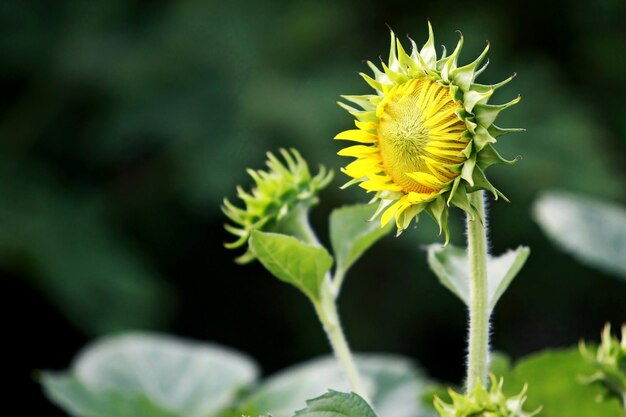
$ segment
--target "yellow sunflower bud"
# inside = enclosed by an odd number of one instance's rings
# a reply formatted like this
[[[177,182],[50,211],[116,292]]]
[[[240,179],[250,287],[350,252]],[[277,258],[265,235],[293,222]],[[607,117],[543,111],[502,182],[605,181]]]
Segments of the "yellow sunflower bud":
[[[518,395],[511,397],[506,397],[502,390],[503,378],[498,381],[492,373],[490,376],[491,388],[488,390],[480,384],[471,393],[464,395],[459,394],[450,389],[449,394],[452,400],[452,404],[446,403],[436,396],[434,404],[436,409],[441,417],[531,417],[539,413],[541,409],[536,410],[530,413],[523,411],[522,407],[526,399],[526,385]]]
[[[496,89],[508,83],[514,76],[494,85],[477,84],[474,79],[486,68],[479,66],[487,54],[489,44],[477,59],[463,67],[456,64],[463,44],[462,36],[451,55],[438,58],[434,46],[432,27],[429,22],[429,39],[420,51],[411,39],[412,50],[409,55],[392,31],[389,61],[381,63],[382,70],[372,63],[368,62],[375,76],[360,74],[374,90],[376,94],[341,97],[361,108],[354,107],[341,102],[337,103],[355,117],[356,128],[339,133],[334,139],[354,141],[360,144],[341,149],[337,154],[357,158],[341,170],[352,179],[345,186],[357,183],[368,192],[376,193],[373,200],[380,202],[375,218],[379,215],[383,226],[394,218],[399,235],[424,210],[433,217],[448,240],[447,213],[448,206],[456,206],[475,216],[475,211],[468,200],[467,193],[483,189],[492,192],[495,198],[504,197],[487,179],[484,172],[489,166],[498,163],[514,163],[502,158],[493,147],[497,136],[523,129],[502,129],[493,124],[501,111],[519,102],[520,97],[500,106],[487,103]]]
[[[247,171],[256,184],[249,193],[241,187],[237,186],[237,195],[245,204],[244,208],[235,207],[228,199],[224,199],[222,211],[235,225],[225,224],[225,229],[238,238],[235,242],[224,244],[227,248],[232,249],[241,247],[248,243],[252,231],[259,230],[270,232],[284,232],[288,234],[298,234],[289,229],[290,224],[301,225],[300,218],[294,220],[293,216],[307,216],[309,208],[317,203],[317,194],[332,180],[332,172],[328,172],[322,165],[317,175],[312,176],[307,163],[295,149],[288,150],[280,149],[280,153],[285,162],[281,162],[274,154],[268,152],[266,163],[268,171],[247,169]],[[247,263],[255,259],[249,248],[244,254],[235,260],[239,263]]]

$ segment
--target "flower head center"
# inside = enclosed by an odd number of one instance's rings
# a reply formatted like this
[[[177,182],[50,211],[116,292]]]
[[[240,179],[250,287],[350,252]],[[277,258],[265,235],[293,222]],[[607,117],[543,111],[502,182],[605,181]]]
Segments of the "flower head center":
[[[385,172],[406,192],[431,193],[440,191],[441,185],[448,182],[459,174],[453,168],[467,159],[459,154],[468,142],[461,137],[466,128],[465,123],[454,113],[460,106],[452,98],[449,88],[427,78],[410,80],[391,89],[377,108],[379,145]],[[427,181],[419,181],[423,176]],[[435,177],[428,181],[429,176]]]

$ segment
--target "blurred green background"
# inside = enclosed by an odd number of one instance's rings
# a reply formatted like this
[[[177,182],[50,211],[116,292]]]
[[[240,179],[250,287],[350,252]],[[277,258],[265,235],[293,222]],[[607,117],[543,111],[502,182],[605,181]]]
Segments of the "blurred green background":
[[[524,158],[513,168],[491,168],[491,179],[513,201],[491,203],[492,247],[495,254],[524,243],[533,249],[529,262],[495,310],[493,346],[516,357],[545,347],[571,345],[583,337],[595,339],[606,320],[618,324],[626,320],[626,283],[580,264],[550,244],[531,217],[530,207],[542,189],[561,188],[626,204],[626,115],[623,101],[626,96],[626,2],[619,0],[553,2],[533,0],[521,3],[361,1],[83,1],[3,0],[0,4],[0,278],[3,288],[3,351],[13,388],[31,399],[19,405],[23,414],[63,415],[44,399],[32,378],[33,370],[65,368],[77,350],[97,335],[129,329],[152,329],[233,346],[254,356],[268,373],[329,350],[309,304],[297,291],[270,277],[258,264],[237,267],[221,244],[228,240],[219,206],[223,197],[234,199],[235,185],[250,186],[244,167],[261,167],[267,150],[296,146],[313,166],[330,165],[338,174],[313,213],[313,224],[326,242],[327,215],[335,206],[368,199],[359,189],[337,190],[346,179],[338,170],[347,160],[334,155],[341,146],[331,137],[352,125],[351,118],[334,103],[340,94],[364,94],[370,91],[356,73],[367,70],[364,61],[388,55],[389,26],[403,39],[407,33],[421,45],[427,37],[427,18],[433,23],[437,43],[453,47],[461,29],[467,42],[461,62],[470,62],[490,40],[490,67],[481,77],[482,83],[496,82],[517,71],[518,77],[493,99],[501,103],[521,94],[523,103],[504,113],[500,125],[527,128],[528,132],[501,138],[498,148],[504,156]],[[356,351],[394,351],[415,358],[436,378],[457,382],[463,377],[466,316],[463,305],[436,282],[419,247],[436,239],[434,224],[425,217],[419,227],[397,239],[388,237],[352,270],[340,302],[347,333]],[[455,212],[452,221],[453,244],[464,243],[462,216]]]

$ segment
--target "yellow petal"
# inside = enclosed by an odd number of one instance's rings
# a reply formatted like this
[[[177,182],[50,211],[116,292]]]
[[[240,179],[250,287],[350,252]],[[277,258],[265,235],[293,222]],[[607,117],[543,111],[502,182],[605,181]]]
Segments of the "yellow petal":
[[[420,203],[428,201],[434,197],[437,193],[425,193],[409,192],[407,196],[407,201],[408,201],[414,204]]]
[[[340,150],[337,154],[341,156],[365,157],[369,155],[374,153],[374,154],[379,152],[378,148],[376,147],[361,145],[355,145]]]
[[[359,129],[352,129],[341,132],[334,137],[334,139],[341,140],[349,140],[362,143],[375,143],[379,140],[377,137],[363,130]],[[363,123],[366,124],[372,124],[370,123]]]
[[[378,127],[376,123],[368,122],[363,122],[356,120],[355,119],[355,123],[356,127],[364,131],[373,130],[377,129],[377,127]]]
[[[406,173],[408,177],[414,180],[428,188],[433,189],[439,189],[444,183],[441,181],[434,175],[428,173],[422,172],[416,171],[418,172]]]

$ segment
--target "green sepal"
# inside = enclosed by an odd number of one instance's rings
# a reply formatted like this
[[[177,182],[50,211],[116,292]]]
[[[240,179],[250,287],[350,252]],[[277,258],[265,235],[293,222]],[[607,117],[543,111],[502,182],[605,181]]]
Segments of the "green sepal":
[[[459,40],[454,50],[451,55],[447,59],[447,60],[443,66],[441,72],[441,76],[443,80],[447,82],[451,81],[450,78],[450,73],[457,68],[457,64],[458,56],[463,46],[464,40],[463,35],[459,32],[460,36]]]
[[[525,132],[526,130],[527,129],[519,128],[501,128],[493,124],[488,127],[489,134],[495,138],[508,134],[512,133],[516,133]]]
[[[252,252],[265,268],[273,274],[276,278],[293,285],[300,290],[315,303],[320,301],[320,288],[332,265],[333,259],[324,248],[303,242],[291,236],[275,233],[268,233],[254,230],[250,239],[249,245]]]
[[[400,235],[402,231],[406,230],[409,226],[413,218],[415,219],[415,224],[417,224],[419,220],[419,214],[424,210],[425,210],[429,203],[418,203],[420,204],[415,204],[405,210],[400,216],[396,223],[400,225],[397,231],[396,236]]]
[[[503,378],[497,379],[494,374],[490,374],[490,389],[486,389],[480,382],[474,390],[466,394],[460,394],[451,389],[447,392],[452,401],[451,404],[446,403],[438,397],[435,398],[434,405],[440,417],[531,417],[541,412],[541,408],[529,413],[522,409],[523,405],[526,400],[526,396],[527,386],[524,386],[520,393],[511,397],[507,397],[503,391]]]
[[[384,62],[381,62],[384,72],[389,80],[393,82],[395,84],[401,84],[407,81],[408,81],[409,78],[405,75],[398,72],[394,71],[387,66]]]
[[[474,142],[471,140],[469,140],[466,147],[461,151],[461,155],[465,156],[466,158],[470,158],[473,152],[474,148]],[[459,167],[459,171],[456,172],[458,172],[462,171],[462,167],[463,163],[460,163],[461,167]],[[463,133],[465,134],[463,135],[468,134],[468,136],[470,136],[468,131],[467,133],[467,131]]]
[[[486,177],[483,170],[479,167],[475,167],[472,173],[472,177],[473,183],[470,187],[466,187],[468,192],[472,192],[480,190],[487,190],[492,193],[495,199],[498,199],[498,197],[502,197],[506,201],[508,202],[508,199],[494,187],[491,183]]]
[[[336,102],[336,103],[354,117],[358,120],[362,122],[374,122],[377,120],[375,111],[369,111],[359,110],[351,106],[339,101]]]
[[[494,164],[502,164],[511,165],[515,163],[519,160],[519,157],[511,160],[507,160],[500,155],[492,145],[486,145],[477,155],[477,166],[483,169],[483,170]]]
[[[450,77],[454,83],[456,83],[463,90],[467,91],[474,80],[475,76],[475,71],[478,66],[483,60],[488,52],[490,46],[488,41],[487,44],[483,51],[476,60],[462,67],[457,68],[450,73]]]
[[[398,60],[401,66],[404,66],[408,70],[416,71],[420,71],[419,65],[413,60],[411,58],[409,54],[407,54],[402,45],[398,40],[396,40],[397,54]],[[392,47],[393,49],[393,44]]]
[[[341,95],[340,97],[348,101],[360,106],[364,109],[371,111],[376,111],[376,106],[372,103],[372,99],[378,96],[374,95]]]
[[[476,154],[474,154],[465,161],[462,168],[461,174],[461,178],[463,179],[472,187],[474,186],[473,173],[476,163]]]
[[[374,63],[368,60],[366,63],[374,73],[374,79],[378,81],[384,79],[384,72],[379,70]]]
[[[445,237],[445,241],[444,246],[448,245],[450,237],[448,225],[447,221],[448,219],[448,211],[446,205],[445,200],[441,195],[425,207],[426,212],[432,217],[439,227],[440,236],[443,230]]]
[[[383,83],[380,82],[374,79],[368,75],[364,73],[359,73],[360,76],[374,89],[378,91],[383,91],[387,89],[383,87]]]
[[[437,60],[437,56],[435,46],[434,33],[430,21],[428,21],[428,26],[429,36],[426,42],[423,46],[419,53],[419,54],[424,62],[429,68],[433,68],[435,65]]]
[[[621,340],[611,335],[611,326],[608,322],[604,328],[601,335],[601,343],[596,349],[588,348],[582,339],[579,345],[579,349],[583,358],[595,368],[595,372],[591,375],[585,376],[584,382],[589,384],[596,382],[602,382],[611,393],[624,402],[624,407],[626,407],[626,323],[622,327],[622,333]]]
[[[477,104],[485,104],[493,93],[493,90],[489,90],[485,92],[481,92],[473,89],[464,91],[463,100],[463,104],[466,111],[472,112],[474,108]]]
[[[450,83],[448,87],[449,87],[450,93],[454,101],[458,102],[462,102],[463,98],[464,98],[464,94],[460,87],[454,84]],[[459,115],[458,112],[457,115]]]
[[[457,207],[461,209],[467,213],[471,220],[475,220],[477,218],[478,214],[474,206],[472,206],[469,200],[467,193],[465,184],[461,181],[461,177],[457,177],[453,183],[453,187],[448,198],[447,203],[448,206],[453,206]]]
[[[477,152],[481,152],[485,147],[485,146],[490,145],[496,143],[496,139],[490,134],[488,130],[481,126],[478,126],[475,133],[473,142],[475,145]]]
[[[453,195],[456,193],[460,184],[461,180],[460,176],[457,176],[452,183],[452,186],[447,199],[446,202],[446,206],[450,206]],[[462,165],[461,168],[462,170]]]
[[[498,105],[480,104],[476,105],[474,109],[476,120],[479,124],[485,127],[491,126],[498,116],[500,112],[516,104],[521,100],[521,96],[519,96],[507,103],[502,104]]]

